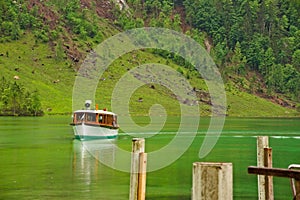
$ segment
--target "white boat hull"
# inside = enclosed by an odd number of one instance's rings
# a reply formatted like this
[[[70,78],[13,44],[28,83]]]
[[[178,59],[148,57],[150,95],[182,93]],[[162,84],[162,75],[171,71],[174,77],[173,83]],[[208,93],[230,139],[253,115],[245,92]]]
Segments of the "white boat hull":
[[[112,128],[99,126],[89,125],[88,125],[84,123],[80,123],[82,124],[77,124],[73,126],[75,137],[77,139],[83,140],[92,139],[112,139],[117,137],[118,133],[118,129],[114,129]]]

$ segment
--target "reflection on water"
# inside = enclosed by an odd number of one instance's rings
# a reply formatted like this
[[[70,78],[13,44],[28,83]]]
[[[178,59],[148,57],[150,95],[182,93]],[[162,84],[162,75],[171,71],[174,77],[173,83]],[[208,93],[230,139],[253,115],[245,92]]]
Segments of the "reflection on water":
[[[115,144],[116,140],[94,140],[82,141],[73,139],[75,140],[72,141],[73,149],[71,157],[72,173],[72,181],[74,182],[73,186],[78,190],[76,199],[102,199],[123,200],[128,199],[128,185],[129,175],[126,173],[121,173],[105,165],[107,164],[113,166],[115,162],[116,154],[116,148]]]
[[[92,140],[82,141],[75,139],[73,141],[73,148],[72,167],[74,176],[82,176],[86,184],[90,184],[93,177],[99,177],[99,168],[104,165],[101,165],[100,161],[104,161],[109,164],[113,165],[115,157],[115,149],[114,140]]]

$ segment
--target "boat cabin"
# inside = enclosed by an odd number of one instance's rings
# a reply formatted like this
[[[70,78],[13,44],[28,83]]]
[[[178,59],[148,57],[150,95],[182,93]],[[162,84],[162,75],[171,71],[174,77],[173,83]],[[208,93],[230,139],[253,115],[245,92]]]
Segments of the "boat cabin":
[[[73,123],[74,125],[84,123],[90,125],[97,125],[112,128],[118,128],[117,119],[117,115],[111,112],[106,111],[102,110],[95,110],[97,111],[91,110],[80,110],[73,113]]]

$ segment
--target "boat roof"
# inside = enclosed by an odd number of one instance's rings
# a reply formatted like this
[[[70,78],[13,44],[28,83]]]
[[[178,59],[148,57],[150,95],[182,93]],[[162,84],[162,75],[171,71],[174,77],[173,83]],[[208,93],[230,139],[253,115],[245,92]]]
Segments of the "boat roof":
[[[73,112],[76,113],[95,113],[98,114],[96,113],[101,114],[116,115],[115,113],[109,111],[101,110],[77,110]]]

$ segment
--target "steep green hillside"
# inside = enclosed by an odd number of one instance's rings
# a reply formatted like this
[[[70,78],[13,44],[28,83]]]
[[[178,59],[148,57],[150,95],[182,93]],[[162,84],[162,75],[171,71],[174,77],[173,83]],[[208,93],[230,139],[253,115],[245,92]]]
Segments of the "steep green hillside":
[[[1,76],[10,81],[16,82],[31,91],[37,90],[41,101],[42,109],[45,114],[68,114],[72,112],[72,93],[77,71],[86,56],[95,46],[111,36],[127,28],[141,27],[146,24],[158,26],[170,24],[169,28],[181,31],[185,23],[180,23],[180,16],[172,14],[172,10],[180,7],[169,7],[164,16],[152,14],[138,20],[136,16],[141,16],[138,4],[133,1],[128,1],[129,7],[121,12],[118,6],[109,1],[68,0],[62,1],[49,0],[44,2],[36,0],[29,1],[9,1],[0,3],[1,18],[0,63]],[[247,70],[243,74],[236,74],[234,69],[225,70],[220,65],[220,70],[224,75],[224,79],[227,96],[227,115],[232,116],[299,116],[297,109],[297,99],[293,99],[288,95],[268,90],[260,75]],[[111,108],[111,95],[116,83],[125,73],[139,65],[150,63],[158,63],[168,65],[183,75],[195,89],[200,105],[200,111],[202,115],[210,115],[210,100],[205,83],[197,74],[194,69],[187,66],[178,58],[170,59],[170,55],[163,55],[151,50],[147,51],[143,50],[127,54],[114,61],[100,79],[96,95],[97,102],[102,107]],[[130,100],[130,111],[132,115],[147,115],[152,104],[162,104],[169,115],[179,115],[179,103],[172,92],[163,86],[147,84],[137,89],[133,94]],[[202,32],[196,33],[194,28],[186,32],[202,44],[209,39]],[[151,9],[148,5],[146,12],[150,13]],[[167,21],[169,13],[173,20]],[[158,11],[162,8],[151,8]],[[212,53],[216,53],[213,48]],[[0,94],[1,99],[4,94]]]
[[[35,39],[31,33],[27,32],[22,38],[22,39],[8,43],[0,43],[0,51],[3,56],[1,56],[0,65],[1,75],[5,77],[8,80],[15,81],[32,91],[37,90],[39,94],[44,112],[55,113],[66,112],[71,109],[71,91],[75,76],[75,71],[68,61],[56,61],[54,53],[50,48],[48,44],[40,43],[35,43]],[[14,80],[15,76],[19,77],[19,80]]]

